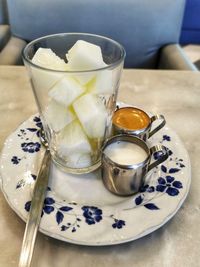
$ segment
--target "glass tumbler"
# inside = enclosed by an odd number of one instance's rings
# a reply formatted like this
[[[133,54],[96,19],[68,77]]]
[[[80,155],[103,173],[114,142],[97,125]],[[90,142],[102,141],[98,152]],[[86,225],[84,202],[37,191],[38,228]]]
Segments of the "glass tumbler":
[[[53,161],[63,170],[66,172],[78,174],[90,172],[98,168],[101,164],[101,149],[106,139],[111,136],[112,130],[112,116],[116,106],[116,101],[125,55],[125,50],[120,44],[115,41],[105,37],[91,34],[79,33],[63,33],[42,37],[31,42],[25,47],[22,54],[24,63],[28,71],[33,91],[41,118],[44,130],[49,146]],[[84,50],[79,49],[70,54],[73,61],[69,58],[69,51],[79,41],[81,40],[98,46],[103,60],[100,64],[91,47],[91,53],[85,54]],[[45,56],[45,55],[34,60],[34,54],[41,48],[46,48],[50,49],[55,53],[52,60]],[[46,50],[48,55],[53,53],[49,50]],[[89,62],[89,68],[85,62]]]

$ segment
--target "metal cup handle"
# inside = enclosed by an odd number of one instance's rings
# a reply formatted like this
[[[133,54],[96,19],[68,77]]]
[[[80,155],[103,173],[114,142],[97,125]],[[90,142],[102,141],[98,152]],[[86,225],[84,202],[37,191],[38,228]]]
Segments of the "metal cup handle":
[[[149,138],[153,135],[159,130],[164,127],[164,126],[166,123],[165,117],[162,115],[155,115],[151,117],[151,123],[152,123],[157,120],[160,119],[162,120],[160,124],[152,130],[149,134]]]
[[[168,155],[168,150],[165,146],[161,145],[156,145],[150,148],[150,150],[151,158],[155,152],[163,152],[161,156],[159,156],[157,160],[156,160],[148,166],[148,171],[149,171],[157,166],[163,162],[168,158],[169,154]]]

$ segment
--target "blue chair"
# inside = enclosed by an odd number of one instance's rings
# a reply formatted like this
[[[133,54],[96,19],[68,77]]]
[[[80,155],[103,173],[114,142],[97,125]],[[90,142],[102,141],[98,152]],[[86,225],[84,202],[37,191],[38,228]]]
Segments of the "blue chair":
[[[14,36],[11,32],[12,28],[8,25],[9,21],[8,16],[7,4],[6,0],[0,0],[0,64],[7,65],[18,64],[22,64],[21,52],[24,47],[27,43],[23,40]]]
[[[75,0],[42,0],[7,0],[8,15],[11,32],[19,46],[19,40],[28,42],[39,37],[50,34],[64,32],[83,32],[99,34],[112,38],[119,42],[125,47],[127,54],[125,64],[125,68],[138,68],[153,69],[157,68],[191,70],[195,70],[194,66],[186,57],[178,44],[179,39],[185,3],[185,0],[156,0],[152,1],[146,0]],[[6,57],[10,58],[11,51],[7,50],[7,56],[4,52],[4,65]],[[2,63],[0,53],[0,65]],[[20,47],[19,48],[19,53],[21,52]]]
[[[181,31],[180,43],[183,44],[200,44],[200,1],[198,0],[187,0],[186,3],[185,11],[183,19],[182,32]]]
[[[5,1],[0,0],[0,52],[7,43],[9,39],[10,35],[10,29],[8,25],[7,24],[8,19],[7,18],[7,14],[6,5]]]

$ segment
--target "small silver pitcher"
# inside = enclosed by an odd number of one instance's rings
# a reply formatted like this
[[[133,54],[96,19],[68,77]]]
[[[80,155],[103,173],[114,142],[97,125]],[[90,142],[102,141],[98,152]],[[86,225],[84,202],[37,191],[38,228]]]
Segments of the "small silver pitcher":
[[[157,114],[152,116],[149,116],[144,110],[136,108],[137,107],[124,107],[122,108],[118,108],[116,109],[115,114],[122,110],[130,109],[138,111],[142,113],[147,117],[149,121],[148,125],[144,128],[139,129],[135,130],[132,130],[121,127],[113,123],[113,128],[115,133],[118,134],[127,134],[137,136],[144,140],[145,141],[156,133],[165,126],[166,122],[165,117],[162,115]],[[152,129],[152,124],[153,126],[154,122],[157,122],[157,126],[156,127]]]
[[[106,188],[113,193],[117,195],[124,196],[131,195],[138,192],[140,188],[144,181],[145,176],[149,171],[163,162],[168,158],[168,151],[166,147],[159,144],[149,148],[145,141],[135,136],[131,136],[126,134],[121,134],[112,137],[105,143],[102,149],[102,169],[101,167],[102,175],[102,179]],[[115,142],[120,142],[118,141],[123,141],[130,142],[136,144],[145,150],[147,154],[147,158],[144,161],[137,164],[129,165],[122,165],[111,160],[104,152],[107,146]],[[150,163],[152,156],[156,152],[161,152],[161,155],[159,155],[158,159]]]

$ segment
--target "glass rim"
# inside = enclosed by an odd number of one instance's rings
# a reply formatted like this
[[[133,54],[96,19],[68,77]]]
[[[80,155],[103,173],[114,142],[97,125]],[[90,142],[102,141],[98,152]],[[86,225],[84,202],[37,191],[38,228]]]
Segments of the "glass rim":
[[[92,72],[101,71],[112,68],[119,65],[125,59],[126,53],[124,48],[121,44],[114,40],[110,38],[100,35],[88,33],[74,32],[68,33],[62,33],[52,34],[37,38],[30,42],[23,48],[22,55],[23,60],[27,62],[32,66],[36,68],[41,69],[46,71],[62,73],[85,73]],[[37,43],[37,42],[45,39],[54,37],[59,36],[64,36],[67,35],[77,35],[88,36],[97,37],[108,41],[114,44],[119,48],[121,52],[121,56],[120,59],[116,60],[115,62],[104,67],[86,70],[56,70],[48,68],[42,67],[32,62],[27,56],[27,50],[33,45]]]

